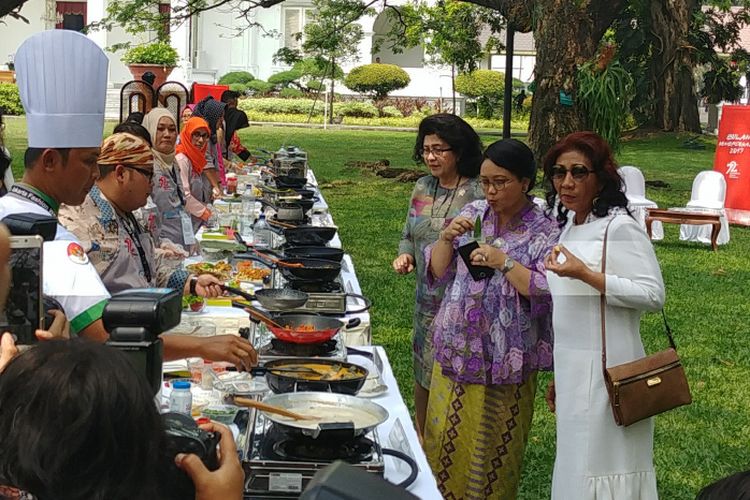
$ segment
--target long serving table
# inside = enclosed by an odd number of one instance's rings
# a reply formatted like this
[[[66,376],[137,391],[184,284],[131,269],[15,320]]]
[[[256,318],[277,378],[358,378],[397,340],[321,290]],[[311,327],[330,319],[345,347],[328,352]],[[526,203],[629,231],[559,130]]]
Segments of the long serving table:
[[[357,317],[360,321],[359,326],[342,330],[345,345],[373,353],[380,362],[376,363],[361,355],[354,352],[348,352],[348,360],[367,367],[372,373],[379,373],[379,381],[388,388],[372,400],[387,409],[389,413],[389,419],[377,428],[383,447],[396,449],[411,456],[417,464],[419,471],[415,482],[409,487],[409,491],[423,500],[441,499],[440,494],[420,444],[408,410],[401,395],[386,352],[381,346],[371,346],[371,333],[370,316],[368,312],[348,314],[343,318],[345,322]],[[209,325],[212,334],[238,334],[240,328],[249,327],[251,334],[251,341],[258,328],[250,322],[246,312],[226,305],[209,305],[200,313],[187,313],[184,318],[188,324],[182,327],[187,331],[194,331],[202,325]],[[312,224],[317,225],[334,226],[328,205],[317,187],[317,181],[312,170],[308,168],[308,182],[315,187],[319,199],[313,207]],[[353,261],[349,255],[344,255],[341,277],[346,292],[357,294],[363,293],[356,275]],[[385,462],[385,478],[397,484],[409,475],[408,467],[399,460],[386,455]],[[328,245],[341,248],[341,242],[338,233]],[[172,370],[175,363],[170,363]]]

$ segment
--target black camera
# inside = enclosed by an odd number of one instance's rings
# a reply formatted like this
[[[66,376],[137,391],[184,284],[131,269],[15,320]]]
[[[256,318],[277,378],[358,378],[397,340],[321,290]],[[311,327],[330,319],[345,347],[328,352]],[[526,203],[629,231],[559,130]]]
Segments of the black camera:
[[[105,329],[109,332],[110,338],[107,344],[128,354],[137,371],[145,375],[154,394],[160,390],[162,372],[163,346],[159,335],[179,324],[182,310],[181,291],[161,288],[127,290],[114,295],[105,306],[102,317]]]
[[[193,482],[184,472],[178,469],[174,462],[174,457],[180,453],[191,453],[197,455],[209,470],[213,471],[219,468],[217,449],[221,436],[219,433],[207,432],[200,428],[190,416],[178,413],[170,412],[162,415],[166,437],[165,456],[165,461],[168,465],[167,476],[170,491],[168,496],[172,499],[195,499],[195,491]]]

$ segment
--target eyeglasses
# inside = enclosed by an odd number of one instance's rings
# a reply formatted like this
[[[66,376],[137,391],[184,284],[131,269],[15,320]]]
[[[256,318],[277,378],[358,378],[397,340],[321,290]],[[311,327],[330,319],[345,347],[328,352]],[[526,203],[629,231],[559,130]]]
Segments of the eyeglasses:
[[[513,179],[491,180],[483,178],[479,180],[484,191],[488,191],[490,187],[494,187],[495,191],[500,191],[505,189],[508,184],[513,182]]]
[[[560,165],[554,165],[551,169],[551,177],[554,182],[562,182],[566,177],[569,172],[575,182],[582,182],[594,171],[589,169],[583,165],[577,164],[568,169]]]
[[[208,139],[209,135],[207,132],[195,132],[192,134],[192,138],[195,138]]]
[[[441,157],[447,152],[452,151],[452,148],[448,147],[449,148],[441,148],[434,147],[430,148],[420,148],[420,155],[427,158],[431,152],[435,157]]]
[[[132,165],[122,165],[126,168],[128,168],[137,171],[146,177],[150,181],[152,180],[154,175],[154,171],[151,169],[147,169],[139,167]]]

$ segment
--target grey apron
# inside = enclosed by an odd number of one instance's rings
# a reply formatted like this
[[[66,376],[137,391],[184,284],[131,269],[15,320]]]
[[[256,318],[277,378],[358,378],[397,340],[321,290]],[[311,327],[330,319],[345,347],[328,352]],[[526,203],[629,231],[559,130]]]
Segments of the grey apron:
[[[159,239],[167,239],[187,250],[196,243],[190,216],[185,210],[185,205],[181,189],[178,185],[176,168],[172,166],[173,169],[171,173],[163,168],[157,168],[152,181],[151,199],[156,206],[156,234]]]

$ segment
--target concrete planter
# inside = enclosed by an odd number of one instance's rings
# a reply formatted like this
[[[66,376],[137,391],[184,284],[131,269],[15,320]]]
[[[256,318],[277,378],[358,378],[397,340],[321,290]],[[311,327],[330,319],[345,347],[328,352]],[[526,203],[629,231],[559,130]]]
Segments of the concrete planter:
[[[165,66],[154,64],[130,64],[128,67],[135,80],[141,80],[143,74],[150,71],[156,76],[153,86],[155,92],[160,86],[165,82],[175,67],[169,66]]]

